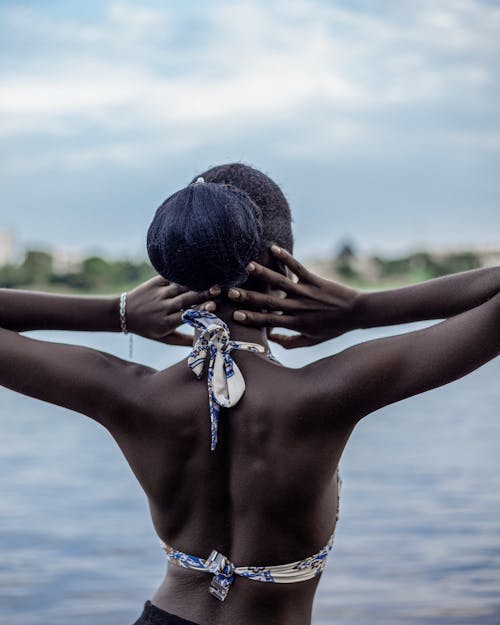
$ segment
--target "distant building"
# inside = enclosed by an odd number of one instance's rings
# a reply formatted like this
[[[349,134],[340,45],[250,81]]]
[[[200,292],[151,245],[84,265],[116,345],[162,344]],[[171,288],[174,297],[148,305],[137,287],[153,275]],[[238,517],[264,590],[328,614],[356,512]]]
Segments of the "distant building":
[[[59,274],[78,273],[81,269],[84,258],[82,254],[72,249],[60,247],[52,250],[52,266],[54,274]]]
[[[0,230],[0,266],[8,264],[14,264],[16,260],[15,239],[14,235],[12,231],[8,229]]]
[[[472,251],[478,256],[483,267],[494,266],[500,266],[500,247],[495,248],[483,248],[473,249]]]

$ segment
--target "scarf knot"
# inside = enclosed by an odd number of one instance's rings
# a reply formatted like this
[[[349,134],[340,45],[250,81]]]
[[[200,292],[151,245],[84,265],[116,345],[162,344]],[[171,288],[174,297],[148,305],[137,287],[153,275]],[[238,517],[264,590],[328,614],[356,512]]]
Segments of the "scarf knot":
[[[245,381],[239,368],[231,356],[231,351],[239,349],[254,352],[265,353],[265,348],[258,344],[232,340],[226,323],[214,314],[209,312],[195,309],[189,309],[183,313],[182,319],[200,333],[188,358],[188,365],[199,380],[202,378],[206,361],[208,356],[207,380],[211,426],[211,450],[215,449],[217,442],[217,436],[220,408],[228,408],[236,405],[245,391]]]

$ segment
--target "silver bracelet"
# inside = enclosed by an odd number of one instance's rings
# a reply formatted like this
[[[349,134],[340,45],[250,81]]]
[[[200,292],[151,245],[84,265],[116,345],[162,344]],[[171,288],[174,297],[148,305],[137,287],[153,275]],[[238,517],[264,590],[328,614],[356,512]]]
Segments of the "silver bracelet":
[[[124,335],[128,334],[128,331],[126,321],[126,312],[127,296],[127,292],[123,292],[120,296],[119,312],[120,316],[120,320],[121,330]]]
[[[120,296],[119,311],[121,331],[125,335],[129,334],[126,321],[127,292],[123,292]],[[133,336],[130,332],[129,339],[129,359],[133,359]]]

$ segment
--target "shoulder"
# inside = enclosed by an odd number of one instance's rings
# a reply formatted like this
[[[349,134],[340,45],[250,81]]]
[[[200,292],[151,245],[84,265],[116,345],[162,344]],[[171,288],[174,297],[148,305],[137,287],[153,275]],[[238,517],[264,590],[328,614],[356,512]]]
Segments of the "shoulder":
[[[298,369],[291,369],[290,381],[299,412],[307,415],[307,421],[310,425],[313,421],[318,425],[319,429],[325,431],[348,427],[355,422],[357,417],[355,404],[352,402],[354,382],[350,354],[345,351],[312,362]]]
[[[195,377],[184,360],[165,369],[157,371],[143,366],[130,363],[127,371],[123,371],[117,382],[122,388],[120,392],[121,399],[114,412],[110,427],[119,431],[125,422],[128,429],[132,429],[142,435],[146,435],[148,429],[154,430],[159,427],[163,429],[167,428],[175,415],[183,412],[186,402],[189,402],[198,389],[202,392],[203,398],[206,399],[206,385],[198,385]]]

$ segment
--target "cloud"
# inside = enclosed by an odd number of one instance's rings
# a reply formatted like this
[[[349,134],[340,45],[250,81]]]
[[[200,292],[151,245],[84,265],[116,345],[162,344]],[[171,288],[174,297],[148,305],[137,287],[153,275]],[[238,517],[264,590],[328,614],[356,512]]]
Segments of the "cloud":
[[[376,109],[435,104],[455,97],[460,91],[485,88],[494,81],[492,65],[480,61],[486,56],[496,57],[500,48],[492,23],[498,25],[500,12],[496,8],[465,1],[440,3],[439,9],[426,0],[391,16],[342,10],[321,2],[269,2],[216,2],[196,15],[197,21],[168,7],[155,8],[115,2],[108,5],[104,20],[88,24],[45,16],[39,10],[11,9],[5,11],[8,31],[18,33],[3,44],[12,46],[21,39],[31,41],[31,50],[18,51],[21,71],[4,71],[0,75],[2,134],[37,133],[78,134],[81,128],[90,124],[108,135],[136,126],[138,132],[160,130],[196,137],[199,142],[210,140],[213,133],[204,131],[209,125],[219,136],[239,121],[243,129],[274,119],[279,123],[300,113],[320,114],[341,143],[357,141],[367,123],[363,115]],[[467,58],[435,59],[458,48]],[[185,34],[181,43],[176,33]]]
[[[3,205],[22,205],[34,215],[27,190],[20,191],[27,173],[44,191],[43,199],[57,210],[58,196],[68,202],[74,192],[65,187],[83,180],[91,198],[79,205],[79,220],[91,203],[112,206],[115,196],[99,195],[106,184],[123,185],[122,209],[129,211],[130,228],[139,227],[133,213],[140,201],[137,190],[159,189],[147,199],[153,203],[168,184],[186,179],[208,163],[241,158],[278,173],[296,204],[306,208],[299,228],[311,242],[318,234],[317,226],[307,222],[311,194],[326,224],[330,222],[332,197],[318,190],[335,179],[335,201],[344,207],[345,229],[353,218],[363,222],[358,231],[383,240],[385,230],[378,215],[392,210],[390,223],[403,241],[405,218],[416,233],[424,210],[430,222],[444,205],[452,216],[464,197],[479,197],[475,211],[491,211],[499,191],[491,173],[500,153],[498,100],[500,96],[500,8],[494,3],[478,0],[382,0],[376,4],[363,0],[275,0],[214,0],[210,3],[167,3],[155,0],[140,3],[90,0],[84,4],[3,2],[0,8],[0,130],[7,158],[2,166]],[[60,225],[54,219],[44,236]],[[436,236],[453,229],[445,224]],[[327,241],[331,237],[326,227],[321,235]]]

